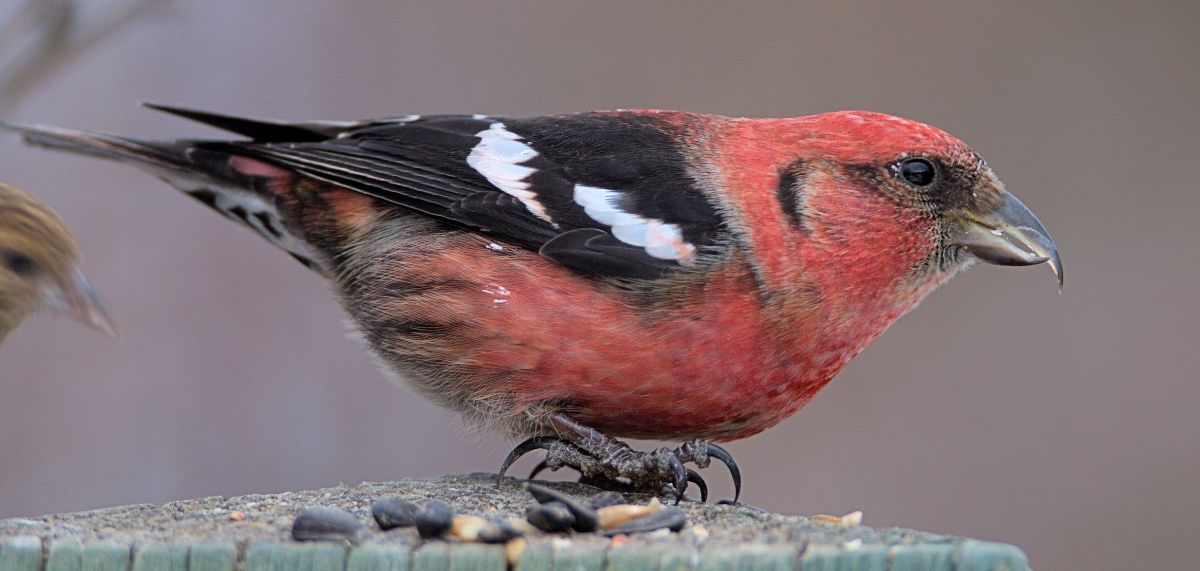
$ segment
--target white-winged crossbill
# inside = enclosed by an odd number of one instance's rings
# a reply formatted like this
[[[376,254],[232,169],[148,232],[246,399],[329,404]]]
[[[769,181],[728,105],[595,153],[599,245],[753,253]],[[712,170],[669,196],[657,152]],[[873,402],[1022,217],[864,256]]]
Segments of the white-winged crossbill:
[[[530,436],[504,463],[534,448],[548,450],[546,465],[577,467],[589,481],[653,490],[667,482],[677,493],[700,478],[682,463],[707,465],[710,454],[738,470],[725,451],[707,441],[740,439],[769,428],[803,407],[850,359],[934,289],[976,260],[1005,265],[1049,263],[1061,281],[1061,264],[1049,235],[1031,212],[1008,192],[983,160],[959,140],[931,126],[892,116],[858,110],[787,119],[746,119],[670,111],[628,110],[518,119],[474,115],[412,116],[360,121],[265,122],[173,107],[151,106],[243,135],[246,140],[157,142],[53,127],[18,127],[32,143],[136,163],[222,214],[250,228],[332,281],[358,331],[382,366],[436,402],[511,435]],[[693,440],[677,449],[637,453],[609,436]]]

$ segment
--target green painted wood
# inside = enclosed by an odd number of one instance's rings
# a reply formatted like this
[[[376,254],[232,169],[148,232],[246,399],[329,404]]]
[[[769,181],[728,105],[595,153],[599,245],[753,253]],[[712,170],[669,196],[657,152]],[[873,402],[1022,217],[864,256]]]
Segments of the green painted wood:
[[[188,571],[234,571],[237,565],[238,551],[236,545],[229,543],[204,543],[191,546],[188,563]]]
[[[365,506],[381,497],[441,498],[465,513],[487,505],[489,516],[521,515],[531,502],[527,492],[515,485],[498,488],[493,474],[467,474],[437,478],[233,498],[204,498],[175,502],[168,507],[130,506],[44,517],[0,520],[0,571],[74,571],[116,569],[123,571],[253,571],[283,569],[354,571],[456,571],[460,569],[501,569],[503,547],[430,540],[413,547],[413,532],[393,533],[366,526],[359,533],[360,546],[351,550],[341,543],[295,543],[285,538],[296,505]],[[898,528],[874,529],[858,526],[834,526],[807,518],[755,512],[727,506],[687,503],[682,507],[694,523],[703,523],[708,540],[698,547],[694,533],[634,537],[617,547],[595,534],[569,534],[552,537],[535,535],[515,566],[530,571],[611,571],[630,566],[654,569],[713,571],[753,570],[950,571],[1028,571],[1027,558],[1017,547]],[[564,492],[583,498],[595,491],[577,484],[556,483]],[[254,517],[250,524],[232,522],[228,514],[237,507]],[[121,537],[136,546],[93,543],[95,537]]]
[[[881,545],[862,546],[854,549],[848,549],[842,546],[818,545],[810,545],[805,551],[800,560],[800,571],[886,571],[888,555],[887,548]]]
[[[131,547],[127,544],[122,544],[104,542],[100,543],[91,543],[84,546],[81,559],[81,571],[127,571],[130,565],[131,555]]]
[[[498,545],[489,545],[464,543],[451,545],[449,571],[504,571],[508,568],[503,546]]]
[[[188,571],[188,564],[191,547],[186,545],[152,544],[140,548],[134,556],[133,571]]]
[[[244,571],[343,571],[346,558],[346,548],[343,544],[328,542],[302,544],[258,543],[250,546],[246,552]]]
[[[82,563],[83,545],[79,540],[71,538],[52,541],[49,546],[46,561],[46,571],[81,571]]]
[[[411,566],[412,554],[410,549],[403,547],[387,545],[365,545],[352,550],[347,559],[346,571],[409,571]]]
[[[553,566],[554,570],[585,571],[601,571],[606,568],[607,550],[603,547],[595,545],[555,544],[553,548]]]
[[[607,565],[607,571],[619,571],[633,569],[655,571],[690,571],[696,568],[698,561],[697,553],[694,549],[677,546],[659,545],[626,545],[608,550]]]
[[[798,569],[802,571],[1029,571],[1027,556],[1018,548],[1005,544],[969,540],[945,545],[869,545],[849,550],[837,545],[809,545],[801,555],[797,546],[721,546],[697,551],[687,546],[629,545],[611,549],[596,545],[539,542],[526,548],[515,567],[520,571],[617,571],[627,569],[670,571],[781,571]],[[259,543],[248,546],[243,571],[504,571],[507,565],[503,546],[430,542],[413,551],[402,545],[368,545],[349,550],[337,543],[289,544]],[[153,544],[140,548],[132,558],[129,545],[109,543],[83,544],[74,538],[51,541],[42,567],[42,542],[38,537],[20,536],[0,540],[0,571],[129,571],[147,571],[237,571],[237,550],[233,544],[211,544],[183,545]]]
[[[698,553],[694,548],[678,546],[680,547],[669,547],[664,549],[660,548],[660,552],[657,568],[661,571],[691,571],[696,569],[698,565]]]
[[[554,568],[554,551],[552,546],[548,543],[528,544],[513,567],[521,571],[552,571]]]
[[[725,547],[705,549],[700,552],[698,570],[703,571],[793,571],[799,567],[800,551],[797,546],[783,545],[776,546],[760,545],[750,545],[733,548]]]
[[[41,565],[42,555],[42,543],[39,538],[28,536],[11,537],[0,543],[0,571],[38,571]]]
[[[958,545],[955,571],[1026,571],[1030,568],[1026,555],[1019,549],[1013,545],[973,540],[965,540]]]
[[[891,547],[889,551],[890,571],[954,571],[956,550],[953,545],[899,545]]]
[[[449,571],[450,567],[450,549],[448,544],[443,542],[431,542],[423,545],[413,553],[412,571]]]

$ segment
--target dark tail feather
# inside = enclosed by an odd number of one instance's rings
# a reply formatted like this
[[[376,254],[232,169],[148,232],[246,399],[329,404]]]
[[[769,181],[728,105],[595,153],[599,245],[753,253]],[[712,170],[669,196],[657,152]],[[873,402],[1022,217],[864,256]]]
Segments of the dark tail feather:
[[[97,132],[42,125],[22,125],[0,122],[0,129],[20,133],[26,142],[33,145],[124,162],[133,162],[151,171],[189,169],[184,145],[168,142],[155,142]]]
[[[145,107],[185,118],[248,137],[257,142],[311,142],[325,140],[354,123],[350,122],[297,122],[293,123],[270,120],[259,120],[234,116],[187,108],[147,102],[142,102]]]
[[[253,192],[253,179],[231,169],[229,163],[230,154],[223,150],[212,150],[198,146],[196,141],[185,140],[171,141],[153,141],[98,132],[43,125],[19,125],[0,122],[0,128],[20,133],[27,143],[36,146],[133,164],[152,174],[171,181],[191,180],[200,183],[211,183],[228,187],[240,187]]]
[[[321,141],[337,137],[347,132],[377,126],[412,122],[420,119],[419,115],[412,115],[362,120],[328,120],[284,121],[241,117],[184,107],[146,102],[141,103],[145,107],[195,121],[247,137],[258,143],[296,143]]]
[[[133,164],[157,176],[226,217],[251,228],[272,243],[286,250],[303,263],[319,272],[324,271],[316,256],[301,235],[291,233],[275,197],[266,185],[256,184],[256,176],[234,171],[230,163],[232,155],[226,150],[205,148],[192,141],[149,141],[96,132],[41,125],[29,126],[0,123],[0,128],[20,133],[27,142],[33,145]]]

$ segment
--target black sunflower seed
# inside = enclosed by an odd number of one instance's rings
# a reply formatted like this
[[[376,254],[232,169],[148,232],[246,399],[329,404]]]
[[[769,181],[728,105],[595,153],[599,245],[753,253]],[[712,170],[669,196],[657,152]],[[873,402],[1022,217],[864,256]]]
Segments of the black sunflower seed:
[[[614,491],[604,491],[588,497],[584,502],[591,508],[597,510],[604,507],[626,503],[625,497],[621,493]]]
[[[543,531],[550,533],[566,531],[576,523],[576,518],[568,507],[560,502],[551,502],[527,508],[526,513],[526,519],[533,525]]]
[[[296,517],[292,526],[292,537],[298,541],[344,541],[355,542],[362,525],[352,514],[339,510],[327,508],[309,508]]]
[[[525,483],[526,487],[536,501],[542,504],[557,502],[563,504],[576,519],[572,526],[576,531],[585,532],[595,531],[600,523],[596,511],[587,505],[567,495],[547,487],[531,483]]]
[[[425,539],[438,538],[451,528],[454,511],[445,503],[435,500],[428,500],[419,508],[414,516],[414,522],[420,536]]]
[[[372,503],[372,515],[381,529],[386,530],[401,527],[410,527],[415,525],[415,519],[420,507],[413,503],[394,498],[382,498]]]
[[[604,534],[608,536],[620,534],[628,534],[649,532],[665,528],[677,532],[687,523],[687,514],[680,509],[672,507],[664,507],[664,508],[648,516],[632,520],[621,525],[605,530]]]

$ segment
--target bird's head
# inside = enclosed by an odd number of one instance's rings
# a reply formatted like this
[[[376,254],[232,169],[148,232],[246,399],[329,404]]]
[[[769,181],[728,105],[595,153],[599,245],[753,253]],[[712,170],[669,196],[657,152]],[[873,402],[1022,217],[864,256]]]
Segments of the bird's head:
[[[0,339],[29,314],[41,309],[69,312],[84,322],[115,336],[115,329],[79,268],[80,254],[72,236],[60,218],[46,205],[28,193],[11,186],[0,184]]]
[[[728,124],[716,163],[725,188],[734,189],[730,212],[754,258],[753,271],[781,308],[777,321],[790,332],[798,331],[793,322],[819,319],[819,334],[800,347],[815,343],[829,350],[831,371],[838,368],[938,286],[977,260],[1006,266],[1048,263],[1062,285],[1062,266],[1053,240],[1031,211],[1006,190],[991,168],[963,142],[929,125],[880,113],[845,111],[792,119],[736,120]]]
[[[831,113],[810,117],[790,142],[789,163],[780,167],[778,197],[793,229],[803,236],[804,268],[828,274],[804,277],[824,283],[823,291],[862,288],[849,297],[878,299],[882,292],[909,289],[913,301],[975,261],[1014,266],[1048,263],[1062,286],[1062,266],[1053,240],[1032,212],[1006,189],[985,161],[964,143],[938,129],[917,122],[883,114],[855,111]]]

